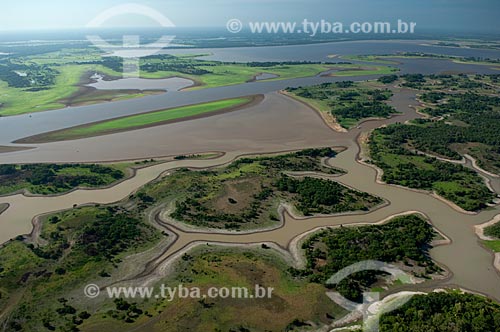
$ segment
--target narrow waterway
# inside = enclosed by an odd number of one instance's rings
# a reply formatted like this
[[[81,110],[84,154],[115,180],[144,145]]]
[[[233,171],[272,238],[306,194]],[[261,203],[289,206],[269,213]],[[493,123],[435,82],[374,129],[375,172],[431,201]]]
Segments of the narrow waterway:
[[[348,149],[331,161],[331,165],[345,169],[349,172],[335,180],[352,187],[386,199],[390,205],[367,214],[312,218],[298,221],[286,214],[284,226],[276,229],[249,234],[218,234],[176,231],[179,236],[172,246],[155,260],[156,264],[149,273],[161,276],[171,262],[171,256],[193,243],[204,243],[211,242],[241,244],[271,242],[287,249],[293,239],[317,227],[363,223],[375,223],[392,215],[408,211],[418,211],[429,217],[433,224],[451,240],[452,244],[432,248],[431,257],[448,268],[452,276],[446,283],[466,288],[500,300],[500,278],[492,263],[492,254],[482,247],[474,232],[473,226],[491,220],[499,211],[498,207],[475,215],[464,214],[454,209],[447,204],[425,193],[376,183],[376,172],[372,167],[358,163],[356,159],[360,151],[356,139],[360,133],[385,124],[405,121],[418,116],[411,106],[415,106],[415,94],[410,90],[397,91],[392,103],[402,114],[387,120],[372,120],[361,124],[359,128],[347,133],[332,132],[313,111],[287,97],[272,93],[267,98],[286,106],[288,116],[284,122],[283,114],[275,116],[283,124],[273,123],[274,130],[265,133],[281,133],[279,137],[260,135],[255,123],[247,124],[239,118],[240,127],[224,127],[227,132],[218,134],[230,141],[247,125],[254,130],[254,135],[246,141],[237,141],[232,149],[225,150],[214,148],[221,145],[221,139],[206,145],[207,151],[217,150],[227,152],[223,157],[213,160],[191,160],[175,161],[149,167],[138,171],[136,176],[111,188],[96,190],[80,190],[58,197],[27,197],[20,195],[0,198],[0,204],[9,204],[9,208],[0,215],[0,242],[31,231],[31,222],[34,216],[54,211],[71,208],[73,204],[110,203],[126,198],[133,191],[162,174],[178,167],[206,167],[226,163],[243,154],[281,151],[316,146],[343,146]],[[271,110],[264,106],[260,112],[252,112],[248,119],[263,116],[266,123]],[[308,116],[296,118],[294,126],[292,114],[303,114]],[[311,126],[316,130],[323,128],[320,134],[308,132]],[[292,143],[288,141],[292,135],[298,135]],[[307,119],[315,123],[302,123]],[[168,125],[162,129],[168,133]],[[126,142],[134,142],[128,136]],[[178,142],[182,144],[183,135]],[[234,111],[233,116],[239,116]],[[169,142],[168,146],[175,145]]]

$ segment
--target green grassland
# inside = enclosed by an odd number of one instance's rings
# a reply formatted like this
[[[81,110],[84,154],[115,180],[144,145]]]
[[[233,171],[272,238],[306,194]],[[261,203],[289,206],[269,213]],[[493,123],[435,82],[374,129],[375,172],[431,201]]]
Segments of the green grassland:
[[[68,65],[63,67],[58,67],[58,73],[54,86],[38,91],[29,91],[26,89],[11,87],[4,81],[0,81],[0,101],[1,105],[0,112],[1,115],[13,115],[63,108],[67,105],[60,102],[60,100],[69,97],[78,91],[78,84],[84,73],[92,69],[100,69],[88,66]]]
[[[288,88],[287,92],[298,98],[321,112],[330,112],[341,126],[348,129],[356,125],[362,120],[373,117],[379,117],[386,118],[398,112],[395,109],[385,103],[393,94],[388,90],[370,88],[363,84],[348,81],[346,82],[326,83],[310,87]]]
[[[200,331],[297,331],[313,323],[321,325],[330,323],[333,319],[342,317],[346,312],[326,296],[326,288],[321,285],[294,278],[287,272],[288,264],[269,249],[227,249],[210,246],[202,246],[184,256],[175,268],[176,274],[165,282],[173,287],[181,283],[186,287],[199,287],[203,293],[210,287],[246,287],[252,292],[256,284],[274,288],[272,299],[177,299],[173,301],[159,300],[140,304],[140,308],[151,315],[153,319],[144,315],[132,323],[125,323],[122,318],[125,313],[114,308],[110,313],[103,316],[95,315],[81,326],[83,331],[120,331],[131,328],[139,328],[150,331],[164,331],[181,332],[189,330]]]
[[[131,90],[106,92],[90,89],[82,96],[81,87],[91,74],[98,73],[114,79],[122,76],[122,64],[120,58],[104,57],[98,50],[90,49],[66,49],[56,52],[16,57],[0,60],[0,77],[3,72],[13,77],[16,68],[22,68],[22,72],[34,78],[30,84],[25,83],[15,86],[24,79],[20,77],[13,79],[10,84],[0,79],[0,115],[5,116],[64,108],[69,105],[77,105],[141,97],[153,92]],[[314,76],[331,69],[340,69],[339,75],[361,75],[382,74],[393,70],[386,67],[378,67],[368,68],[347,64],[305,63],[284,63],[250,64],[227,63],[199,60],[191,56],[154,56],[141,59],[141,77],[151,79],[174,77],[182,77],[190,79],[198,83],[194,89],[207,88],[246,83],[262,72],[278,75],[277,80]]]
[[[143,198],[170,206],[170,216],[175,220],[199,227],[235,230],[243,230],[267,227],[277,223],[279,219],[277,209],[280,202],[287,202],[292,204],[299,214],[308,215],[337,213],[360,210],[366,211],[381,203],[382,199],[350,189],[330,180],[308,177],[295,177],[287,175],[283,172],[313,171],[329,174],[335,174],[341,171],[321,166],[320,159],[336,155],[331,149],[316,149],[273,157],[249,158],[240,159],[226,167],[211,170],[197,171],[182,169],[168,177],[148,185],[137,193]]]
[[[281,65],[273,65],[269,67],[250,67],[244,64],[239,64],[203,63],[196,68],[203,70],[210,70],[210,73],[199,75],[195,75],[172,71],[159,71],[150,73],[146,72],[141,72],[141,77],[146,78],[154,79],[178,76],[190,79],[199,83],[199,86],[190,89],[212,88],[213,87],[241,84],[249,81],[262,72],[280,76],[271,80],[280,80],[313,76],[330,69],[332,65],[313,64]]]
[[[393,74],[399,71],[399,69],[391,67],[385,66],[372,66],[366,67],[368,66],[352,65],[345,65],[347,66],[336,72],[334,72],[329,76],[348,77],[346,76],[354,77],[358,76],[375,75],[386,75]]]
[[[381,203],[381,199],[350,189],[330,180],[308,177],[297,177],[286,175],[286,172],[312,171],[328,174],[337,174],[343,172],[320,165],[320,159],[335,156],[335,152],[329,148],[308,150],[279,156],[241,159],[225,167],[210,170],[198,171],[181,169],[170,176],[147,185],[137,193],[138,197],[146,201],[157,202],[169,207],[170,216],[175,220],[199,227],[235,230],[242,230],[266,227],[276,224],[279,220],[277,209],[280,202],[290,202],[296,209],[296,213],[307,215],[336,213],[359,210],[366,211]]]
[[[495,240],[487,240],[483,241],[486,247],[487,247],[494,252],[500,252],[500,223],[497,223],[492,225],[485,228],[484,230],[484,234],[489,237],[493,238]]]
[[[32,142],[46,142],[68,140],[102,135],[141,128],[164,124],[176,120],[214,113],[238,108],[248,104],[255,100],[258,97],[243,97],[185,106],[175,108],[151,112],[109,120],[97,123],[75,127],[36,136],[22,140]]]
[[[128,171],[128,165],[110,165],[106,166],[93,164],[65,164],[61,165],[51,164],[33,164],[29,165],[0,165],[0,195],[7,195],[21,190],[25,190],[30,193],[39,195],[60,194],[67,192],[78,187],[91,188],[107,186],[125,178]]]
[[[67,99],[79,94],[80,85],[87,80],[89,73],[99,72],[111,77],[119,77],[120,73],[97,62],[102,58],[98,51],[91,49],[87,50],[81,49],[70,49],[62,51],[23,57],[11,58],[9,62],[0,62],[0,66],[5,66],[9,67],[22,66],[26,68],[25,72],[44,70],[48,73],[49,79],[41,83],[35,82],[28,86],[19,87],[11,86],[4,81],[0,80],[0,115],[7,116],[63,108],[68,105]],[[86,103],[99,102],[105,100],[114,100],[126,98],[123,91],[108,92],[105,96],[89,97],[79,102]],[[127,92],[129,98],[145,96],[145,92]]]
[[[211,61],[200,60],[190,57],[158,56],[144,59],[141,66],[147,68],[141,72],[141,77],[148,78],[162,78],[176,76],[188,78],[200,84],[192,89],[196,89],[239,84],[253,80],[254,77],[262,73],[267,73],[279,76],[268,80],[281,80],[314,76],[330,70],[339,70],[333,73],[334,76],[354,76],[383,74],[395,71],[396,69],[383,66],[376,66],[368,67],[345,63],[324,63],[290,62],[281,63],[277,62],[257,63],[226,63]],[[173,70],[162,70],[166,64],[172,64],[165,66]],[[177,65],[182,65],[181,69],[175,70]]]
[[[486,240],[488,241],[483,241],[483,242],[487,248],[488,248],[494,252],[496,252],[494,253],[500,252],[500,240]]]

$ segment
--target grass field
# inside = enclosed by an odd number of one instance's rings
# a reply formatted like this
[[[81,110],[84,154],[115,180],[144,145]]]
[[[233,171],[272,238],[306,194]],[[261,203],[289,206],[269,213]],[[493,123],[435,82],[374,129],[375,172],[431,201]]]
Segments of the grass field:
[[[62,100],[68,98],[77,93],[82,76],[89,71],[96,71],[111,72],[104,67],[89,65],[64,65],[66,66],[56,67],[59,72],[57,76],[55,85],[44,90],[34,92],[19,88],[8,87],[6,82],[0,81],[0,102],[2,105],[0,108],[0,115],[4,116],[58,109],[66,107]],[[119,96],[107,94],[106,98],[111,99]],[[139,97],[144,94],[139,94],[133,97]],[[93,102],[100,102],[99,98]]]
[[[91,90],[85,94],[81,95],[82,82],[86,81],[85,73],[94,73],[98,72],[108,77],[115,78],[122,77],[121,73],[99,64],[90,64],[90,62],[97,62],[104,58],[98,51],[91,49],[67,49],[61,51],[16,58],[11,59],[12,64],[44,66],[58,72],[53,85],[43,87],[41,91],[30,91],[26,88],[16,88],[7,86],[6,82],[0,81],[0,116],[6,116],[64,108],[69,105],[79,105],[141,97],[152,92],[130,91],[107,91]],[[191,56],[181,56],[170,59],[142,59],[142,63],[176,64],[181,63],[208,72],[203,74],[191,74],[173,70],[141,71],[141,77],[148,79],[162,79],[172,77],[183,77],[199,83],[190,89],[198,89],[240,84],[250,81],[262,72],[277,75],[273,80],[280,80],[314,76],[332,69],[340,70],[334,76],[353,76],[379,74],[386,74],[392,72],[393,68],[381,66],[364,67],[348,64],[277,64],[273,63],[268,66],[253,66],[245,64],[219,62],[198,60]]]
[[[244,64],[220,64],[216,65],[198,66],[199,69],[203,69],[211,71],[211,73],[202,75],[190,75],[172,71],[160,71],[151,73],[145,72],[141,72],[141,77],[156,79],[176,76],[188,78],[199,83],[199,85],[190,89],[199,89],[240,84],[250,81],[255,76],[263,72],[280,76],[271,80],[280,80],[313,76],[328,70],[334,65],[312,64],[284,65],[277,65],[269,67],[251,67]]]
[[[203,245],[183,255],[173,266],[173,272],[156,283],[156,291],[161,284],[173,290],[181,284],[186,289],[200,289],[201,298],[176,296],[169,298],[160,297],[143,300],[139,298],[114,301],[105,296],[90,300],[81,295],[85,286],[90,283],[109,284],[117,278],[122,278],[133,254],[151,250],[163,235],[137,218],[145,211],[134,210],[128,203],[122,206],[83,207],[43,217],[42,237],[48,241],[44,246],[37,247],[15,240],[0,249],[0,276],[2,280],[0,287],[0,308],[10,311],[6,321],[13,330],[40,331],[48,330],[63,331],[164,331],[180,332],[187,331],[302,331],[328,324],[345,315],[346,311],[329,299],[326,293],[333,290],[318,280],[312,281],[319,271],[299,278],[284,257],[265,245],[248,248],[231,248],[212,245]],[[398,227],[366,226],[349,230],[355,247],[330,247],[332,255],[342,256],[346,251],[352,255],[377,255],[379,239],[402,231],[407,220],[402,220]],[[211,288],[247,288],[249,297],[201,297]],[[408,241],[392,242],[394,249],[421,250]],[[256,297],[255,286],[273,289],[270,297]],[[420,230],[412,223],[410,235],[424,242]],[[316,250],[306,258],[319,269],[321,261],[314,256],[320,251]],[[110,233],[114,239],[106,241],[92,234]],[[424,266],[415,264],[411,270],[424,271]],[[104,246],[102,251],[89,250],[97,244]],[[381,280],[372,286],[392,285]],[[335,234],[323,233],[323,237],[333,239]],[[123,217],[128,223],[137,220],[133,227],[125,225]],[[358,250],[357,246],[361,246],[370,251]],[[432,263],[427,257],[425,266]],[[368,242],[365,234],[371,235]],[[315,249],[325,248],[314,245]]]
[[[488,248],[494,252],[500,252],[500,240],[491,240],[487,241],[483,241],[483,242],[487,248]]]
[[[68,140],[95,136],[157,125],[185,118],[199,116],[214,112],[218,112],[235,108],[241,107],[254,101],[257,97],[243,97],[187,106],[135,115],[102,122],[63,130],[38,136],[32,139],[28,138],[29,141],[36,142],[40,142]]]
[[[394,65],[398,63],[395,61],[385,59],[381,56],[371,55],[344,55],[340,58],[347,60],[360,61],[371,62],[389,65]]]

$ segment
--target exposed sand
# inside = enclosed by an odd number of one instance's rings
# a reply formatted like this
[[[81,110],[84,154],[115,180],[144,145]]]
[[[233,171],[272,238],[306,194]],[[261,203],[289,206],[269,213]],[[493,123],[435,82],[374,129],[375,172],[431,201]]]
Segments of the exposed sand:
[[[483,224],[477,225],[473,228],[475,228],[475,231],[478,237],[483,240],[495,240],[494,238],[487,236],[484,233],[484,229],[497,223],[500,222],[500,214],[499,214],[489,221]]]
[[[326,112],[322,111],[316,107],[311,104],[307,103],[304,101],[297,98],[292,94],[291,94],[284,90],[280,90],[279,93],[294,99],[295,100],[309,107],[318,113],[326,124],[331,128],[337,132],[347,132],[347,130],[340,125],[337,120],[330,112]]]
[[[482,168],[477,164],[477,160],[471,156],[467,154],[464,154],[464,157],[470,160],[474,168],[480,172],[487,174],[489,176],[496,178],[500,177],[498,174],[495,174],[485,170]]]

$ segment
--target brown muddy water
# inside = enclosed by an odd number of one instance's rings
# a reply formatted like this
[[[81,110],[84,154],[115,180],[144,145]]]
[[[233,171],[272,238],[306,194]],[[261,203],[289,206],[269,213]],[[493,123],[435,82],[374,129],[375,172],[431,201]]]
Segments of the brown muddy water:
[[[331,165],[345,169],[348,173],[335,179],[342,183],[385,199],[391,204],[368,214],[313,218],[298,221],[285,214],[285,224],[277,229],[249,234],[228,234],[190,233],[177,230],[178,238],[174,244],[156,260],[158,264],[151,273],[161,273],[170,262],[168,258],[193,242],[246,243],[273,242],[286,249],[293,239],[317,227],[363,223],[375,223],[392,215],[408,211],[418,211],[428,216],[434,225],[453,242],[449,244],[431,249],[431,256],[452,271],[452,277],[441,284],[456,285],[500,300],[500,277],[492,265],[493,255],[482,247],[474,232],[473,226],[491,220],[499,211],[499,207],[474,215],[460,213],[445,203],[425,193],[376,183],[376,172],[373,168],[356,162],[359,150],[356,138],[361,133],[388,123],[402,122],[418,116],[410,105],[416,105],[414,93],[407,90],[397,91],[391,103],[404,113],[388,120],[373,120],[365,122],[358,128],[347,133],[332,132],[311,109],[287,97],[274,93],[268,94],[262,103],[251,108],[223,115],[130,132],[90,139],[41,145],[36,151],[9,153],[1,162],[54,161],[91,161],[95,160],[132,159],[155,155],[169,155],[208,151],[225,151],[225,156],[212,160],[193,160],[173,161],[139,170],[136,176],[111,188],[98,190],[79,190],[60,197],[28,197],[21,195],[0,198],[0,204],[10,204],[9,208],[0,215],[0,242],[31,231],[33,216],[90,203],[106,204],[121,200],[141,186],[162,174],[168,175],[169,170],[179,167],[207,167],[226,163],[243,154],[271,152],[318,146],[343,146],[349,148],[331,161]]]
[[[210,151],[243,151],[245,153],[281,151],[317,145],[326,146],[332,145],[332,131],[324,125],[320,117],[307,107],[277,93],[266,94],[262,103],[241,110],[194,120],[97,137],[70,141],[41,144],[29,153],[17,152],[8,154],[0,154],[0,163],[43,162],[68,162],[107,161],[131,159],[145,159],[155,157]]]

